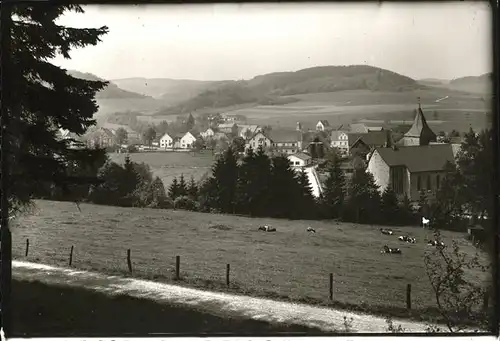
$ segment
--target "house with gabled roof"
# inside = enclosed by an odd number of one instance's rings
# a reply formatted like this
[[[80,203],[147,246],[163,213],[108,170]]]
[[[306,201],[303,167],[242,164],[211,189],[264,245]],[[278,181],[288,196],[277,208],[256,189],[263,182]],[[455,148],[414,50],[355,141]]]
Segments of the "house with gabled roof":
[[[110,147],[115,145],[115,135],[110,129],[102,127],[100,127],[95,131],[90,134],[88,141],[88,145],[92,147],[97,146],[104,148]]]
[[[251,148],[255,150],[261,146],[267,150],[271,150],[278,153],[293,154],[302,150],[302,132],[295,130],[289,130],[277,128],[267,132],[258,131],[255,135],[248,139],[245,147],[246,149]]]
[[[174,143],[174,139],[171,134],[167,133],[165,133],[159,140],[159,147],[164,149],[169,148],[173,148]]]
[[[259,131],[263,130],[262,129],[259,125],[239,125],[238,128],[238,135],[243,138],[245,139],[252,136]]]
[[[349,141],[348,132],[343,130],[335,130],[331,132],[330,137],[330,145],[332,148],[336,148],[342,155],[344,155],[348,154],[349,150]]]
[[[348,152],[352,155],[358,155],[364,158],[370,154],[374,150],[379,147],[389,146],[393,145],[391,132],[387,130],[381,131],[370,131],[366,133],[348,133]]]
[[[288,156],[288,160],[289,160],[292,167],[306,167],[312,164],[312,159],[310,155],[301,152],[297,152],[299,153],[292,154]]]
[[[325,131],[311,131],[302,133],[302,151],[304,151],[313,154],[321,152],[318,148],[321,148],[322,154],[326,154],[330,147],[330,140],[329,133]]]
[[[200,136],[204,139],[212,138],[215,134],[215,131],[211,128],[210,127],[200,133]]]
[[[418,201],[420,195],[420,191],[424,190],[429,193],[432,197],[440,186],[445,174],[445,165],[449,162],[455,163],[454,152],[452,144],[432,144],[420,146],[397,146],[381,148],[377,148],[370,157],[367,168],[368,171],[373,174],[376,183],[379,187],[382,193],[389,185],[398,196],[406,195],[411,201]]]
[[[193,146],[196,140],[197,140],[195,131],[194,132],[189,131],[182,135],[182,136],[180,139],[180,148],[183,149],[189,149],[193,148]]]
[[[293,154],[302,150],[302,132],[296,130],[292,130],[284,129],[276,128],[278,129],[273,129],[269,132],[267,134],[271,142],[271,145],[274,151],[279,152],[277,153]]]
[[[329,124],[328,120],[320,120],[316,125],[316,130],[319,131],[324,131],[330,128],[330,122]]]

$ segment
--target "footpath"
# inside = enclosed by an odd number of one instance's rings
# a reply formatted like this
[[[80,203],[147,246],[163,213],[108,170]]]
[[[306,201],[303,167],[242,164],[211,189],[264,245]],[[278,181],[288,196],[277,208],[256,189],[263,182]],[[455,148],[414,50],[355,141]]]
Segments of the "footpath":
[[[148,299],[160,303],[175,305],[183,305],[194,309],[225,316],[244,317],[275,323],[290,323],[319,328],[327,332],[344,330],[344,317],[353,322],[349,324],[352,332],[377,333],[387,332],[387,323],[383,317],[354,313],[335,309],[283,302],[246,296],[206,291],[168,284],[91,272],[20,261],[12,261],[13,279],[38,281],[50,285],[60,285],[83,288],[112,295],[122,294],[138,298]],[[392,323],[396,326],[400,325],[407,332],[425,332],[427,324],[418,322],[394,319]],[[446,327],[440,326],[441,330],[446,331]]]

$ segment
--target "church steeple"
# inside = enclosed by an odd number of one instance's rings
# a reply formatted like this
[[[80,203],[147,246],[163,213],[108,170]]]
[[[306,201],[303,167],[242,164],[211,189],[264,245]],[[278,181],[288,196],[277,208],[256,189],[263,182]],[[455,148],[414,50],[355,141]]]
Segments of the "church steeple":
[[[420,97],[418,97],[418,109],[412,126],[407,132],[404,136],[402,140],[402,144],[406,146],[417,145],[427,145],[431,142],[436,142],[437,137],[435,133],[430,128],[427,123],[421,107]]]

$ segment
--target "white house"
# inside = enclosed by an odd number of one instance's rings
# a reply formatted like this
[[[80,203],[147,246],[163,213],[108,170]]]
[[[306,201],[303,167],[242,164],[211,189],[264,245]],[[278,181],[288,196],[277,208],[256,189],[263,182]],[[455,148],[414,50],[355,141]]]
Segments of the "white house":
[[[246,139],[247,138],[257,133],[257,132],[262,130],[262,128],[257,125],[241,125],[240,124],[239,129],[240,127],[239,136]]]
[[[330,144],[332,148],[336,148],[337,149],[343,154],[348,154],[349,150],[349,137],[347,132],[343,131],[332,131],[330,137],[331,142]]]
[[[293,167],[305,167],[310,165],[312,161],[312,157],[304,153],[295,153],[297,154],[292,154],[287,157]]]
[[[215,134],[215,133],[212,128],[209,128],[205,131],[200,133],[201,137],[204,139],[210,138],[214,136]]]
[[[231,133],[235,125],[237,130],[238,127],[239,126],[234,123],[222,123],[224,124],[219,124],[218,127],[219,131],[225,133]]]
[[[326,120],[320,120],[316,125],[316,130],[319,131],[324,131],[330,127],[330,125],[328,121]]]
[[[160,139],[159,144],[160,148],[172,148],[173,146],[173,138],[167,133],[165,133]]]
[[[184,149],[188,149],[193,147],[194,142],[197,140],[195,136],[189,132],[186,132],[182,138],[180,140],[180,148]]]
[[[263,148],[270,147],[271,145],[271,139],[269,138],[261,132],[260,131],[253,136],[253,137],[248,140],[246,144],[245,149],[247,149],[251,147],[253,150],[257,150],[261,145]]]

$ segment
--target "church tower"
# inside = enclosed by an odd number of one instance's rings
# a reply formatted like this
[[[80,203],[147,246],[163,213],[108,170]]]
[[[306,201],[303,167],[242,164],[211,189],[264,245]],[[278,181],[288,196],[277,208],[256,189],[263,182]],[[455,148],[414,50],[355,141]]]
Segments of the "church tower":
[[[401,140],[399,144],[406,146],[420,146],[429,145],[430,142],[436,142],[437,138],[435,133],[431,129],[428,125],[424,116],[421,106],[419,96],[418,101],[418,109],[413,124],[410,129],[406,132],[404,136]]]

